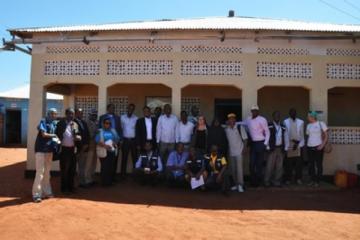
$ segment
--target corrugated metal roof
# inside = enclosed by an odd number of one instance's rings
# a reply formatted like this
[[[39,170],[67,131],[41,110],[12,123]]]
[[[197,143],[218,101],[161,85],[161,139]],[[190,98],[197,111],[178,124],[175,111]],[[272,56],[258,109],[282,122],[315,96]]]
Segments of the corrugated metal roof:
[[[29,99],[30,91],[30,85],[28,84],[17,88],[6,91],[0,93],[0,97],[5,98],[14,98]],[[63,96],[58,94],[48,93],[47,93],[46,97],[47,99],[56,100],[63,100]]]
[[[74,26],[52,27],[23,28],[15,29],[9,29],[9,31],[14,32],[41,33],[39,32],[65,32],[88,31],[113,31],[136,30],[272,30],[295,31],[306,31],[329,32],[360,32],[360,25],[331,24],[327,23],[319,23],[299,21],[260,18],[242,17],[213,17],[211,18],[181,19],[173,20],[141,21],[143,22],[128,22],[112,24],[86,25]]]

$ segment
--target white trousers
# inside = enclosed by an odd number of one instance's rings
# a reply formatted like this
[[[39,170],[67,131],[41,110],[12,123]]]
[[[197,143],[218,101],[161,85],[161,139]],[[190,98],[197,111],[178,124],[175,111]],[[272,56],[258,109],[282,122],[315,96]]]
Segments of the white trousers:
[[[44,153],[39,152],[35,153],[36,174],[35,179],[33,184],[32,193],[33,197],[45,197],[51,195],[52,195],[52,191],[50,183],[50,172],[53,154],[54,153]]]

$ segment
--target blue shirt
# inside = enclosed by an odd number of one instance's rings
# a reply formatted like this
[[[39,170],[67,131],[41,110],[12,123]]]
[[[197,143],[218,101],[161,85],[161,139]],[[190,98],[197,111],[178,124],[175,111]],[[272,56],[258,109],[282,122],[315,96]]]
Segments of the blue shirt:
[[[119,137],[115,129],[102,129],[104,142],[109,141],[107,140],[112,140],[114,143],[118,143],[119,141]],[[95,139],[96,143],[99,143],[100,141],[100,129],[96,135]]]
[[[49,119],[50,118],[46,118],[41,120],[37,128],[38,129],[38,133],[35,144],[35,152],[46,152],[44,153],[52,152],[54,151],[57,144],[56,143],[52,138],[45,138],[41,136],[42,132],[50,134],[54,134],[55,132],[57,121]]]
[[[182,167],[185,166],[186,160],[188,159],[189,155],[189,153],[185,151],[181,154],[181,155],[176,152],[178,151],[174,151],[170,153],[168,158],[167,165],[168,167],[173,166],[178,166]],[[175,177],[178,177],[184,175],[184,171],[182,170],[174,170],[172,172]]]

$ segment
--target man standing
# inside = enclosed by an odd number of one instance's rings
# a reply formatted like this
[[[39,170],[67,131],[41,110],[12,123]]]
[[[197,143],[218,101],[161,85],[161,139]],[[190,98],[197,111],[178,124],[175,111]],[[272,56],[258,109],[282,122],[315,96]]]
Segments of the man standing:
[[[35,156],[36,174],[33,185],[32,190],[33,201],[37,203],[42,201],[43,198],[48,198],[53,197],[52,189],[50,182],[50,172],[54,149],[55,149],[60,141],[55,133],[56,123],[57,110],[54,108],[49,109],[49,110],[46,118],[41,120],[38,126],[38,134],[36,138],[35,145]]]
[[[126,177],[127,166],[129,151],[131,154],[133,165],[133,169],[135,166],[135,164],[137,160],[137,151],[135,137],[135,128],[138,118],[135,114],[134,116],[135,105],[133,104],[129,104],[128,106],[127,113],[122,115],[121,118],[121,124],[123,132],[123,142],[122,151],[121,172],[121,176],[124,180]]]
[[[115,114],[115,105],[111,103],[107,105],[107,113],[99,117],[99,124],[98,128],[102,128],[103,127],[102,125],[104,121],[104,119],[109,119],[109,120],[111,123],[111,128],[115,129],[119,138],[118,148],[116,149],[120,149],[121,146],[122,136],[121,121],[119,116]],[[115,156],[115,161],[112,163],[114,164],[113,169],[113,173],[112,175],[114,176],[113,181],[116,182],[116,177],[115,177],[117,172],[118,164],[119,153],[117,152]]]
[[[229,148],[229,165],[231,173],[236,185],[232,189],[242,193],[244,190],[243,166],[243,155],[247,146],[247,138],[248,140],[247,134],[243,126],[236,124],[236,116],[233,112],[227,115],[228,121],[228,125],[225,129],[226,134]]]
[[[270,134],[267,121],[265,118],[259,115],[259,107],[254,105],[251,109],[251,116],[247,120],[247,124],[251,140],[250,151],[250,168],[251,182],[252,186],[257,187],[262,183],[263,166],[265,150],[268,148]]]
[[[269,146],[269,153],[267,158],[265,174],[264,183],[267,188],[271,184],[277,187],[281,187],[281,179],[283,172],[283,164],[285,145],[285,137],[286,129],[284,125],[280,121],[280,111],[275,111],[272,115],[273,121],[268,124],[270,133]]]
[[[194,124],[194,126],[196,125],[198,120],[199,110],[197,107],[198,106],[193,105],[191,108],[191,114],[188,118],[188,121]]]
[[[135,129],[136,137],[135,135],[137,150],[139,152],[145,150],[143,149],[144,147],[146,142],[150,141],[153,149],[154,151],[156,148],[156,119],[153,117],[151,117],[151,111],[149,107],[145,106],[143,109],[143,113],[144,117],[138,119],[136,123],[136,127]]]
[[[74,120],[74,116],[75,112],[72,108],[68,108],[65,112],[65,119],[60,120],[57,125],[56,130],[56,134],[59,138],[61,142],[60,164],[61,178],[61,191],[64,193],[74,193],[74,178],[76,170],[76,161],[77,143],[81,143],[81,136],[78,124]]]
[[[160,116],[160,117],[157,124],[157,141],[161,158],[163,162],[163,166],[166,166],[166,163],[169,153],[173,151],[174,149],[175,144],[176,140],[176,129],[178,122],[178,120],[176,116],[171,113],[172,110],[170,105],[166,104],[164,107],[164,114]]]
[[[97,133],[98,129],[97,115],[97,111],[94,109],[92,110],[91,110],[87,124],[89,131],[89,149],[88,151],[87,158],[85,166],[85,178],[86,184],[87,186],[91,186],[95,184],[94,177],[97,161],[96,146],[95,137]]]
[[[179,142],[183,143],[186,151],[189,151],[191,140],[192,135],[193,133],[194,125],[193,123],[188,121],[188,116],[186,111],[181,111],[181,119],[176,129],[176,142],[179,143]]]
[[[285,171],[284,175],[284,179],[286,184],[290,184],[293,179],[293,173],[295,170],[295,181],[298,185],[302,185],[302,154],[301,156],[302,149],[305,143],[304,132],[304,121],[298,118],[297,117],[297,113],[296,109],[292,108],[289,111],[289,118],[284,120],[284,124],[286,128],[287,134],[285,138],[285,143],[286,157],[284,165]]]
[[[85,170],[86,166],[87,156],[89,149],[89,130],[87,124],[83,119],[83,111],[81,108],[77,108],[76,110],[75,108],[75,117],[74,121],[78,124],[81,137],[81,144],[78,144],[78,150],[76,156],[78,165],[79,183],[79,187],[86,188]]]

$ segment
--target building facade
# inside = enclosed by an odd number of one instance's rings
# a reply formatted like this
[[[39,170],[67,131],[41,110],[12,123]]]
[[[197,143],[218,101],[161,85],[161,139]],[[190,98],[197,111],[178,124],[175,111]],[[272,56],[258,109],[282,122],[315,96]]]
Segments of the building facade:
[[[106,103],[115,103],[117,113],[123,113],[128,103],[136,104],[136,114],[141,116],[141,109],[146,104],[155,104],[159,102],[171,102],[174,113],[179,114],[181,109],[189,110],[195,104],[210,122],[214,116],[222,117],[228,110],[237,112],[240,120],[248,117],[251,105],[258,104],[263,115],[269,118],[273,110],[280,110],[283,118],[287,117],[288,109],[293,106],[298,110],[299,116],[304,119],[309,109],[321,112],[320,118],[330,126],[334,151],[324,157],[324,173],[331,176],[340,168],[356,173],[360,158],[360,111],[357,105],[360,100],[360,25],[340,25],[307,23],[291,21],[234,17],[224,18],[213,18],[129,23],[88,26],[18,29],[11,29],[10,33],[32,45],[31,89],[29,111],[33,112],[29,117],[29,126],[35,126],[45,113],[44,98],[46,91],[64,95],[64,106],[83,107],[86,111],[96,107],[101,115],[106,112]],[[28,151],[27,170],[35,169],[33,146],[37,129],[30,127],[28,137]]]

